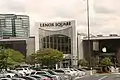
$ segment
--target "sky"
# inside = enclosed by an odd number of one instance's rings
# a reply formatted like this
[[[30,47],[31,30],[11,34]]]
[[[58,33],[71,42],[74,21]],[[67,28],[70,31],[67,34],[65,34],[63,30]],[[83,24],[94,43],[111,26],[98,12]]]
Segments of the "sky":
[[[72,20],[76,20],[76,24],[78,32],[81,33],[87,33],[87,27],[86,6],[86,0],[0,0],[0,13],[9,13],[22,14],[29,15],[30,17],[30,25],[31,35],[33,35],[35,34],[36,28],[34,25],[35,22],[43,22],[48,21],[46,22],[53,21],[61,21]],[[90,33],[94,34],[92,35],[100,34],[107,35],[112,33],[116,34],[120,34],[120,21],[119,23],[120,19],[120,0],[89,0],[90,19]]]

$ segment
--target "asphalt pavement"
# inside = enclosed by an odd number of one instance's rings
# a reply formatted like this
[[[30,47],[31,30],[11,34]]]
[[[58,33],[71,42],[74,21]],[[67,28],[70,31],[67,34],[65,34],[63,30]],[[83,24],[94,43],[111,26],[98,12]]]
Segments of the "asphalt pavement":
[[[74,80],[120,80],[120,73],[115,73],[113,74],[97,74],[91,75],[87,76],[89,75],[81,77],[80,77],[77,79]]]

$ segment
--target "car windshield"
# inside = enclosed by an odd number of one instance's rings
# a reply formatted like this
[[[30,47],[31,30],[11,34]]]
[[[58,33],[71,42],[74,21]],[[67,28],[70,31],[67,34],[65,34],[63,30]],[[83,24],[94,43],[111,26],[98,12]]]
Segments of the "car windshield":
[[[26,67],[25,70],[27,70]]]
[[[77,69],[80,71],[85,71],[82,69]]]
[[[76,69],[74,69],[74,71],[79,71]]]
[[[55,72],[60,73],[64,73],[64,71],[60,70],[55,70]]]
[[[55,75],[55,73],[56,72],[52,71],[48,70],[50,71],[46,71],[52,75]]]
[[[15,69],[18,70],[24,70],[20,68],[21,69]]]
[[[75,70],[71,69],[69,70],[73,71]]]
[[[47,74],[44,72],[38,72],[35,74]]]
[[[71,72],[68,70],[66,70],[66,72]]]
[[[34,75],[35,73],[36,72],[31,72],[31,75]]]
[[[32,76],[30,77],[40,78],[42,77],[36,76]]]
[[[6,71],[9,73],[14,73],[11,71]]]

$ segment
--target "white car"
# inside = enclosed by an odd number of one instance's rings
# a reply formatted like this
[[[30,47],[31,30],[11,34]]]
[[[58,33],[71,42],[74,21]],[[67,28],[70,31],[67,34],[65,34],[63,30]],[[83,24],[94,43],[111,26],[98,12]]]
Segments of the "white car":
[[[75,68],[75,72],[76,70],[78,75],[76,76],[83,76],[87,74],[83,71],[80,71],[76,69]]]
[[[52,76],[56,78],[56,80],[61,80],[61,77],[56,74],[57,73],[52,70],[47,70],[46,72],[50,73]]]
[[[82,73],[82,76],[86,75],[86,73],[82,71],[78,71]]]
[[[0,77],[3,77],[12,78],[16,75],[14,73],[2,72],[1,74],[0,72]]]
[[[74,69],[70,68],[70,69],[73,73],[74,76],[77,76],[78,75],[78,71]]]
[[[65,71],[61,69],[56,69],[58,70],[54,70],[56,74],[60,76],[61,78],[61,80],[71,80],[71,75],[67,74],[66,73]]]
[[[5,75],[4,73],[5,77],[12,78],[16,75],[13,73],[5,73]]]
[[[16,78],[17,77],[25,76],[25,73],[16,71],[17,70],[10,70],[6,72],[10,73],[14,73]]]
[[[63,70],[65,73],[66,74],[70,75],[70,76],[74,77],[76,73],[73,71],[69,69],[71,68],[62,68],[59,70]]]
[[[86,75],[86,71],[81,69],[78,69],[78,72],[82,74],[82,76]]]
[[[17,68],[16,71],[18,71],[20,73],[24,73],[28,75],[32,72],[27,68]]]
[[[68,69],[69,70],[64,70],[66,75],[67,74],[68,74],[72,76],[72,77],[75,76],[75,73],[72,71]]]

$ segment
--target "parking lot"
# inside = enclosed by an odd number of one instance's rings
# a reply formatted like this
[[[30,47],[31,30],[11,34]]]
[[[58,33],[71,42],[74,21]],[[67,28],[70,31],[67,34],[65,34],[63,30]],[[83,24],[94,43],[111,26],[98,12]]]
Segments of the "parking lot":
[[[62,68],[51,70],[53,69],[47,69],[33,68],[34,69],[26,68],[17,68],[13,70],[9,70],[5,71],[3,70],[0,74],[0,80],[74,80],[78,79],[78,78],[86,75],[86,70],[80,69],[66,68]]]

